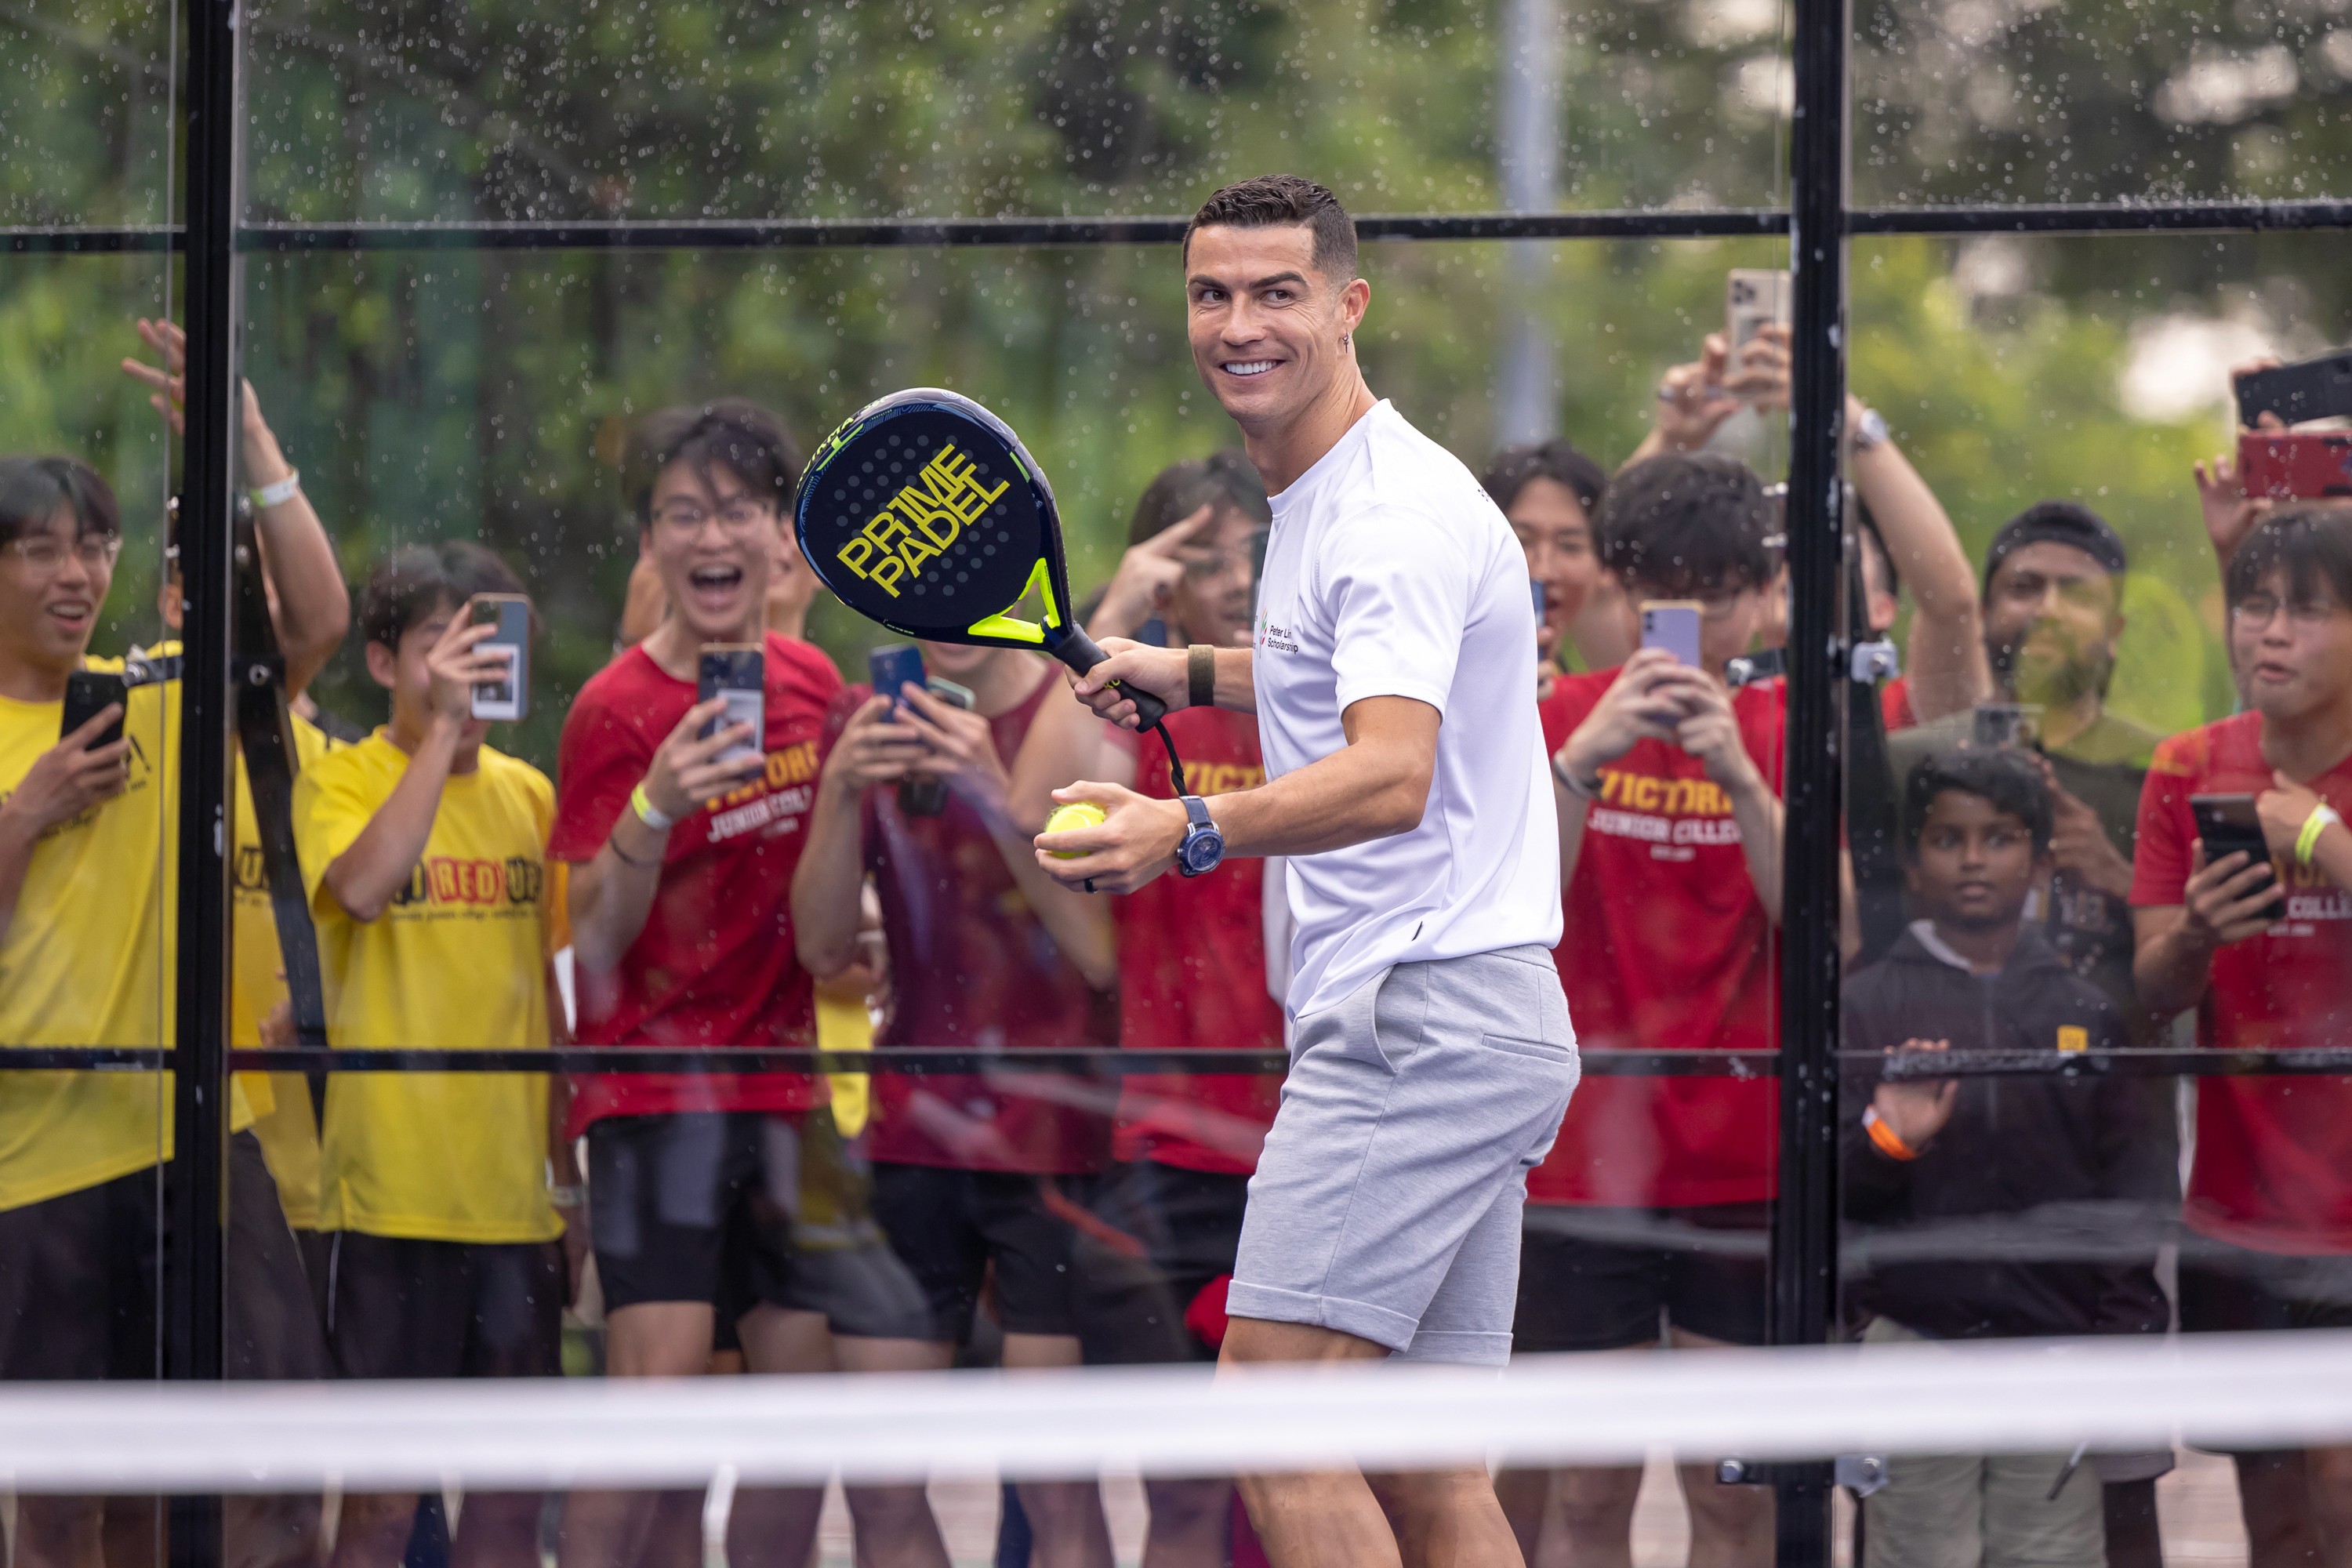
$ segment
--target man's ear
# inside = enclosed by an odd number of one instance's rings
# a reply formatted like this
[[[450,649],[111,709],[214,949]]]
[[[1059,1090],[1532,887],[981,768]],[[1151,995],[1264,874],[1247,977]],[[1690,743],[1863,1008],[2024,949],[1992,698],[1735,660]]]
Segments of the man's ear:
[[[397,654],[395,650],[380,642],[371,640],[364,646],[364,658],[370,675],[379,685],[389,690],[396,686]]]
[[[1367,314],[1370,294],[1369,281],[1360,277],[1350,281],[1342,291],[1340,298],[1340,323],[1344,333],[1352,335]]]

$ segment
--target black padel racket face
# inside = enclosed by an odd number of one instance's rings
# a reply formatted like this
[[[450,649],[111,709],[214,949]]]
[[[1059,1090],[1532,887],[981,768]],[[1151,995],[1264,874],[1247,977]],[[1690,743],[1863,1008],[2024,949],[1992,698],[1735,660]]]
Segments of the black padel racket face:
[[[1009,427],[976,402],[948,391],[919,387],[879,398],[848,419],[820,447],[803,472],[795,504],[795,527],[803,555],[820,580],[851,608],[902,635],[938,641],[1048,649],[1066,636],[1069,595],[1057,513],[1045,477]],[[1016,620],[1011,613],[1034,591],[1044,603],[1043,623]]]

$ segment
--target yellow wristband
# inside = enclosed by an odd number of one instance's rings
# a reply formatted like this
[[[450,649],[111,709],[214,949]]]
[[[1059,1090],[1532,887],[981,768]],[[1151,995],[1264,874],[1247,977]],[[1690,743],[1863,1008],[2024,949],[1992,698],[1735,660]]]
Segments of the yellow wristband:
[[[2295,858],[2298,865],[2310,867],[2319,838],[2329,826],[2340,824],[2343,819],[2334,808],[2323,803],[2315,806],[2302,826],[2295,844]]]
[[[676,819],[653,805],[644,784],[641,781],[633,790],[630,799],[632,808],[647,827],[656,832],[667,832],[676,826]]]

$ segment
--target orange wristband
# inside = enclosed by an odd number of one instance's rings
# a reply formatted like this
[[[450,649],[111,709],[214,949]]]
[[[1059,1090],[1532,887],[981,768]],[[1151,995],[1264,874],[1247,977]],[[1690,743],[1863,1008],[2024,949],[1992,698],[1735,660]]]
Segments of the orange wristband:
[[[1862,1123],[1873,1143],[1882,1154],[1900,1162],[1909,1162],[1918,1158],[1918,1152],[1908,1145],[1878,1115],[1874,1107],[1864,1109]]]

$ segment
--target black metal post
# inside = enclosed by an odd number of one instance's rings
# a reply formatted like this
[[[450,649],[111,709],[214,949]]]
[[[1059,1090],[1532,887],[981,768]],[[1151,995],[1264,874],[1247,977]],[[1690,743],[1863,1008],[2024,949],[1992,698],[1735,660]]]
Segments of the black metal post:
[[[187,0],[188,51],[185,131],[187,394],[181,537],[184,605],[178,812],[178,901],[174,920],[174,1152],[167,1184],[166,1369],[175,1379],[213,1380],[224,1375],[224,1251],[226,1210],[228,880],[226,873],[232,705],[227,679],[236,415],[238,11],[236,0]],[[215,1568],[223,1561],[220,1499],[179,1497],[170,1504],[170,1558],[175,1568]]]
[[[1791,142],[1792,400],[1787,531],[1791,592],[1783,882],[1780,1183],[1772,1234],[1771,1340],[1777,1345],[1824,1343],[1834,1331],[1837,1234],[1836,1094],[1842,706],[1850,674],[1838,604],[1843,551],[1843,498],[1840,462],[1844,390],[1845,205],[1848,0],[1794,0],[1794,97]],[[1826,1458],[1777,1471],[1777,1563],[1780,1568],[1826,1568],[1831,1561],[1832,1467]]]

